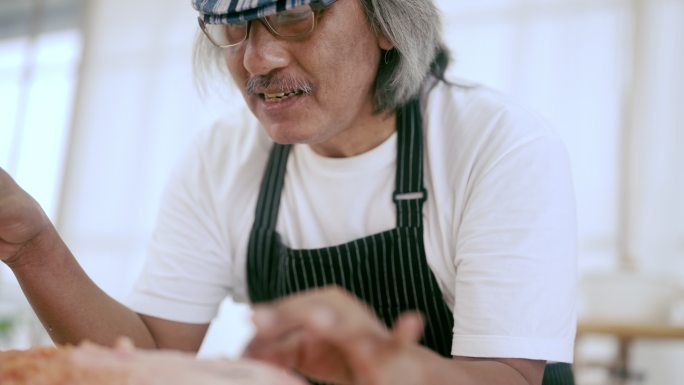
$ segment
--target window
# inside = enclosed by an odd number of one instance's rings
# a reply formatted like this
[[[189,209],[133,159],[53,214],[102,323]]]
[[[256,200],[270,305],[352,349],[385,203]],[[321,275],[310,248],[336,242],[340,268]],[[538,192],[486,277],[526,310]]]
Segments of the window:
[[[0,166],[9,172],[42,206],[53,222],[58,216],[63,165],[67,151],[71,114],[77,87],[77,73],[82,45],[80,27],[83,2],[76,0],[24,1],[0,0]],[[46,343],[46,336],[28,308],[23,297],[3,263],[0,267],[0,348],[19,348]]]
[[[0,166],[6,169],[43,207],[53,221],[58,213],[61,174],[66,152],[68,133],[71,122],[71,112],[77,85],[77,72],[81,49],[81,37],[79,28],[82,2],[73,0],[23,2],[5,1],[0,2],[0,92]]]
[[[682,146],[682,109],[675,106],[683,100],[684,76],[680,69],[684,64],[684,2],[677,0],[630,1],[626,0],[505,0],[461,1],[437,0],[444,13],[445,39],[456,62],[449,69],[449,77],[478,81],[509,94],[546,117],[564,140],[569,150],[575,180],[579,223],[580,263],[583,271],[629,268],[652,270],[667,273],[684,271],[684,234],[680,219],[684,209],[681,198],[684,178],[676,166],[684,161],[678,148]]]

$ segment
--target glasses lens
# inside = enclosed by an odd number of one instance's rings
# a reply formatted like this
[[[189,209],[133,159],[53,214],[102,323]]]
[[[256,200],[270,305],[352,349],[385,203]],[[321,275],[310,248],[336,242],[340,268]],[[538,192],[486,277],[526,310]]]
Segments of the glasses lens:
[[[303,36],[313,31],[314,27],[314,14],[309,5],[304,5],[266,17],[267,22],[278,35],[285,37],[298,37]]]
[[[226,46],[241,43],[246,38],[247,32],[247,22],[241,22],[243,23],[220,24],[204,24],[204,30],[213,42],[215,44],[221,46]]]

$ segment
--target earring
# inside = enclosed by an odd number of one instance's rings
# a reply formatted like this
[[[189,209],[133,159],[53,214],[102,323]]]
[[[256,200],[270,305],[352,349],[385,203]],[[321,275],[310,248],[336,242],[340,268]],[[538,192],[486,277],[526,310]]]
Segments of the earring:
[[[384,58],[384,64],[389,64],[389,63],[391,59],[389,56],[392,51],[392,49],[385,51]]]

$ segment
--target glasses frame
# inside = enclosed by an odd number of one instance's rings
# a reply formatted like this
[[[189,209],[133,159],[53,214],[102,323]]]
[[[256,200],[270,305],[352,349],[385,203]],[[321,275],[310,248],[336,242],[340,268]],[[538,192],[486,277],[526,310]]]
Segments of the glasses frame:
[[[270,32],[276,37],[287,40],[294,40],[301,39],[310,35],[315,29],[317,23],[318,15],[326,7],[318,3],[308,4],[312,11],[311,16],[313,19],[310,30],[298,35],[290,36],[284,35],[278,32],[270,23],[267,17],[264,17],[252,20],[243,21],[246,25],[246,32],[244,37],[240,42],[229,44],[220,44],[213,39],[207,29],[207,24],[203,21],[201,17],[198,17],[198,21],[200,28],[211,43],[215,46],[221,48],[226,48],[238,46],[248,39],[252,21],[258,21],[265,25]],[[226,25],[224,24],[213,24],[216,25]]]

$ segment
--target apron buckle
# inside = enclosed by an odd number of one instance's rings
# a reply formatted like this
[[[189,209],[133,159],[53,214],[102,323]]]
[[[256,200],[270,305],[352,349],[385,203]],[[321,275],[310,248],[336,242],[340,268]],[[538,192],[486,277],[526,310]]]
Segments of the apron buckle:
[[[427,192],[424,188],[422,191],[414,192],[402,192],[404,193],[395,192],[393,195],[393,199],[395,202],[413,200],[419,200],[423,202],[427,199]]]

